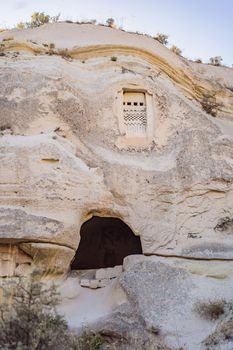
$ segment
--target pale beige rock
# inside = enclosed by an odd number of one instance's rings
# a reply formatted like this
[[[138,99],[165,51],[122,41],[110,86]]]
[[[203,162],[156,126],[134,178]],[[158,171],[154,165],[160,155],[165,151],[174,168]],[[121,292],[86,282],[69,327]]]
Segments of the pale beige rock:
[[[25,274],[29,273],[32,261],[31,257],[26,254],[15,245],[5,244],[0,246],[0,276],[3,277],[9,277],[13,276],[24,275],[23,270],[25,271]],[[23,266],[27,264],[27,267]]]
[[[24,276],[28,276],[32,271],[32,269],[31,265],[26,263],[21,263],[23,264],[20,264],[15,268],[14,275],[20,277]]]
[[[134,312],[139,314],[147,325],[147,329],[151,330],[158,325],[163,334],[163,338],[167,344],[174,348],[177,346],[177,339],[179,339],[179,346],[189,350],[202,350],[207,348],[202,346],[202,342],[208,334],[212,333],[221,320],[228,316],[228,312],[215,321],[208,321],[195,311],[196,304],[204,301],[208,304],[220,300],[231,304],[232,300],[231,294],[233,278],[232,270],[233,266],[232,261],[204,261],[192,260],[169,257],[163,257],[153,256],[147,257],[130,255],[124,261],[124,271],[119,280],[130,301],[130,304],[134,306]],[[227,345],[223,349],[230,349],[232,346],[232,339],[226,339]],[[117,317],[121,320],[120,325],[124,324],[124,319],[119,318],[119,311],[124,315],[124,310],[118,310]],[[219,274],[225,274],[225,278],[219,278]],[[110,320],[106,320],[107,327]],[[216,345],[216,348],[222,348]],[[112,317],[114,320],[114,313]]]
[[[190,258],[233,259],[232,228],[221,231],[215,228],[223,217],[233,217],[233,173],[232,156],[233,134],[233,96],[231,91],[233,76],[233,69],[193,63],[175,55],[168,49],[151,38],[100,26],[58,23],[28,30],[12,30],[15,40],[5,44],[6,55],[0,58],[1,79],[0,94],[1,99],[0,118],[0,243],[24,244],[26,252],[30,252],[34,262],[42,269],[64,273],[68,270],[75,251],[79,245],[81,224],[93,215],[120,217],[141,239],[143,253],[181,256]],[[148,127],[143,139],[126,136],[122,117],[122,99],[125,90],[144,93],[148,115]],[[204,95],[212,93],[222,105],[215,118],[205,112],[200,103]],[[55,42],[56,50],[67,47],[72,58],[69,62],[60,56],[58,50],[51,56],[45,55],[43,42]],[[17,58],[11,57],[14,50],[21,52]],[[113,55],[117,57],[117,62],[110,61]],[[0,33],[0,39],[4,38],[8,33]],[[38,45],[32,44],[29,40],[36,41]]]
[[[109,279],[114,278],[118,276],[119,276],[122,271],[122,266],[116,266],[112,268],[102,268],[97,270],[95,276],[96,279]]]
[[[89,289],[90,285],[90,281],[92,280],[85,279],[81,279],[80,284],[82,287],[88,287]]]
[[[15,265],[13,261],[11,260],[0,260],[0,277],[12,277],[14,274],[15,269]]]
[[[107,279],[104,279],[98,280],[98,287],[101,288],[106,287],[110,282],[111,284],[111,280],[106,278]]]
[[[113,279],[113,277],[109,278],[95,279],[81,279],[80,282],[80,286],[83,287],[89,288],[93,289],[106,287],[107,285],[111,283],[114,278],[116,278],[116,275]]]
[[[100,268],[102,269],[98,269],[95,274],[95,278],[97,279],[106,278],[106,270],[108,269]]]
[[[57,284],[58,288],[58,292],[60,293],[62,300],[71,300],[79,297],[81,290],[79,279],[75,278],[67,277],[69,278],[66,278],[62,281],[58,281]]]
[[[89,324],[89,322],[93,323],[101,317],[105,316],[112,312],[117,306],[124,304],[128,300],[125,293],[117,280],[112,281],[109,285],[104,288],[90,289],[92,288],[85,288],[76,285],[77,279],[68,278],[60,283],[64,294],[64,290],[65,292],[62,304],[58,308],[62,315],[65,315],[69,323],[72,328],[83,327]],[[74,289],[78,294],[72,298],[66,298],[67,294],[71,296],[74,292]],[[70,283],[71,279],[75,280],[74,281]]]
[[[118,265],[113,268],[115,276],[112,277],[117,277],[118,276],[122,273],[123,269],[122,265]]]
[[[42,243],[20,243],[20,248],[30,256],[32,257],[34,265],[38,267],[40,271],[47,273],[59,274],[66,273],[69,268],[69,264],[73,257],[75,252],[71,249],[67,247],[55,245],[56,244]]]
[[[98,285],[99,281],[97,280],[93,280],[95,279],[89,281],[89,288],[94,289],[98,288]]]

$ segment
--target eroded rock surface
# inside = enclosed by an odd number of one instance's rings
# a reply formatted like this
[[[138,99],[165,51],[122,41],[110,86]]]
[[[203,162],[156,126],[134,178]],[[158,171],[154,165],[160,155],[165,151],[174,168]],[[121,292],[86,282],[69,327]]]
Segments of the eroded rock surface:
[[[116,349],[157,349],[156,346],[166,349],[206,350],[220,346],[224,345],[223,349],[231,349],[232,345],[232,294],[233,266],[231,261],[203,261],[151,256],[147,257],[139,255],[125,257],[122,274],[105,287],[93,290],[79,285],[76,278],[70,277],[63,283],[62,288],[64,295],[60,311],[64,312],[72,327],[80,328],[83,324],[88,324],[90,328],[102,332]],[[213,319],[204,316],[197,312],[197,305],[204,302],[209,305],[220,301],[231,307],[226,307],[226,312]],[[224,334],[221,334],[221,329],[224,329]]]
[[[233,275],[232,263],[221,261],[217,262],[189,261],[184,259],[134,256],[128,256],[124,262],[124,271],[119,280],[120,284],[127,296],[127,302],[115,308],[114,312],[100,323],[96,324],[97,329],[114,331],[123,338],[129,349],[135,349],[130,342],[136,341],[134,345],[136,350],[140,348],[151,349],[160,341],[165,346],[177,349],[182,348],[191,350],[202,349],[210,349],[217,338],[216,349],[225,343],[226,349],[232,348],[232,333],[230,329],[231,318],[224,315],[214,320],[207,320],[203,318],[196,311],[196,305],[204,301],[208,303],[221,300],[232,305],[231,287]],[[228,340],[219,334],[220,330],[228,325],[228,330],[223,334],[230,335]],[[137,338],[137,330],[139,333]]]
[[[141,239],[143,253],[213,258],[233,258],[231,231],[223,232],[215,229],[218,222],[226,217],[232,218],[232,108],[233,94],[228,88],[232,82],[233,74],[230,68],[219,68],[192,63],[178,57],[154,40],[107,28],[89,25],[72,25],[59,23],[32,30],[12,31],[15,40],[5,45],[6,56],[1,57],[1,109],[0,120],[2,133],[1,140],[1,213],[5,213],[0,239],[14,239],[54,243],[76,250],[79,242],[79,231],[82,223],[93,214],[122,218]],[[147,109],[153,117],[148,126],[148,139],[142,142],[137,138],[126,138],[122,133],[121,110],[119,93],[120,89],[142,90],[149,94]],[[51,35],[57,49],[66,47],[70,50],[71,60],[64,60],[57,52],[48,57],[43,50],[34,56],[34,46],[41,48]],[[215,118],[203,110],[200,102],[203,95],[211,90],[221,105]],[[114,44],[114,54],[117,58],[116,62],[111,61],[112,51],[108,51],[110,43]],[[17,47],[20,54],[12,59],[11,54]],[[62,42],[58,40],[60,31],[64,33]],[[31,51],[25,54],[27,45],[32,45]],[[83,51],[75,51],[77,46],[83,47]],[[122,139],[125,145],[121,150]]]

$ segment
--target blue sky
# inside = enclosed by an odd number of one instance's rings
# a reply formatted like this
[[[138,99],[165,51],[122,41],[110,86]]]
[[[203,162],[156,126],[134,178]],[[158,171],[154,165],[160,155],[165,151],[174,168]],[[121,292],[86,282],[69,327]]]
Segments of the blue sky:
[[[154,35],[158,32],[169,34],[169,43],[177,45],[182,51],[184,56],[192,59],[196,58],[200,58],[207,62],[209,57],[221,55],[225,63],[232,66],[233,62],[233,45],[231,44],[233,36],[233,0],[0,0],[0,27],[13,27],[17,22],[24,21],[29,21],[31,13],[35,11],[45,12],[51,15],[55,15],[61,12],[61,19],[77,21],[78,20],[85,20],[94,18],[101,22],[105,22],[106,18],[111,17],[115,18],[117,24],[127,30],[138,31]]]

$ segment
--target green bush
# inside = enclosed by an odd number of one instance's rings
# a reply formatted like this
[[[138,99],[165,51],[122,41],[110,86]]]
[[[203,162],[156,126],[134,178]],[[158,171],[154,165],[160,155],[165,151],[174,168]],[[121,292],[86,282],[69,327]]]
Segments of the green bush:
[[[100,349],[100,348],[103,343],[103,338],[99,333],[91,331],[85,330],[82,333],[75,342],[78,346],[77,350],[96,350]]]
[[[116,62],[117,61],[117,57],[116,56],[112,56],[110,60]]]

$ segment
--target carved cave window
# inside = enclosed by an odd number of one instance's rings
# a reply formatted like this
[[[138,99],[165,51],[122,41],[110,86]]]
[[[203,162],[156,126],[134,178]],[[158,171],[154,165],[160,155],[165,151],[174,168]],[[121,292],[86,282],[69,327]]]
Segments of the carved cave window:
[[[123,120],[125,126],[126,136],[131,137],[145,137],[147,130],[147,115],[146,100],[145,93],[141,92],[126,92],[126,90],[123,94]]]

